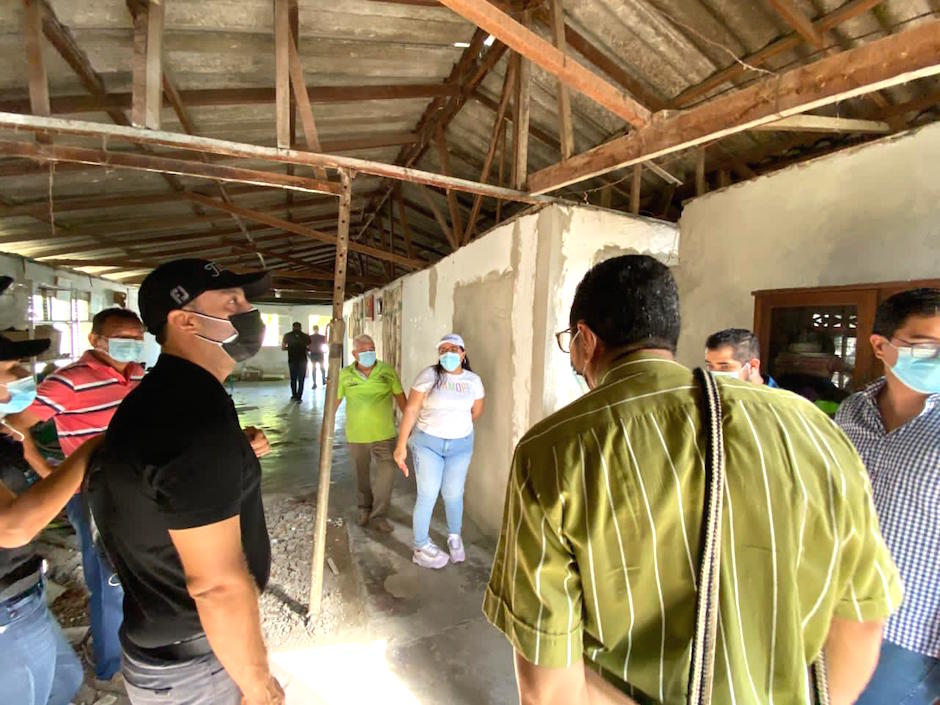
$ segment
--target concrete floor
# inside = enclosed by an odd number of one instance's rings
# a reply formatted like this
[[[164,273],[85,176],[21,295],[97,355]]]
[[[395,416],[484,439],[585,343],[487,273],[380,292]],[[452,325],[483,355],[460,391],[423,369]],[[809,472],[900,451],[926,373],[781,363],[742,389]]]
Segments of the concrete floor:
[[[333,462],[329,517],[344,517],[348,533],[351,566],[356,574],[358,587],[346,599],[361,600],[362,623],[342,625],[327,643],[298,653],[275,654],[274,661],[282,673],[289,673],[288,703],[363,703],[380,699],[387,705],[426,705],[441,703],[457,705],[502,705],[517,701],[510,648],[503,636],[487,624],[480,610],[491,561],[492,545],[465,519],[466,562],[435,571],[419,568],[411,562],[411,515],[415,493],[414,478],[398,478],[390,517],[396,531],[385,535],[356,526],[356,488],[345,439],[344,406],[338,416]],[[262,461],[264,494],[315,495],[318,478],[319,437],[325,391],[306,389],[302,403],[290,402],[288,382],[239,384],[234,395],[242,425],[254,425],[266,430],[273,452]],[[432,535],[440,546],[447,542],[440,501],[432,525]]]

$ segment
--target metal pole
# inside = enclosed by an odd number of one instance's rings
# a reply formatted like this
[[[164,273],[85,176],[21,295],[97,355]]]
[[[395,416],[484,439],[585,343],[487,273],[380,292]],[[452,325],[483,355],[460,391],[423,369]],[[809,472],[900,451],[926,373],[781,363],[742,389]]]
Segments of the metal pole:
[[[339,202],[339,215],[334,277],[332,321],[329,332],[329,365],[320,441],[319,480],[316,509],[315,539],[312,566],[308,619],[319,616],[321,604],[329,498],[338,380],[342,359],[342,352],[345,329],[343,317],[351,204],[351,190],[352,176],[347,170],[340,170],[342,189]]]

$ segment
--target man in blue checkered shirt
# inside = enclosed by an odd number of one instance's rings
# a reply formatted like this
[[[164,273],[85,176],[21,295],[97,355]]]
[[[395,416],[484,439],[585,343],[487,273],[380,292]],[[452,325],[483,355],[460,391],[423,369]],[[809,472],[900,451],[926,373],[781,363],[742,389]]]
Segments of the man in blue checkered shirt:
[[[887,621],[879,663],[872,679],[857,705],[931,705],[940,699],[940,355],[940,289],[922,288],[898,293],[878,306],[871,343],[876,357],[884,363],[886,375],[844,402],[835,419],[856,446],[870,474],[874,500],[882,532],[905,584],[905,600],[900,610]]]

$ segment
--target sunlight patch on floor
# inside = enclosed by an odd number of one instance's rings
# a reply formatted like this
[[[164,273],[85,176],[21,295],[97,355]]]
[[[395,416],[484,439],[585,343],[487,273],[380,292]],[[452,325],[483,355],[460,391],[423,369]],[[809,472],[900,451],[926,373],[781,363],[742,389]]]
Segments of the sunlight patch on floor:
[[[270,656],[273,671],[284,687],[288,705],[346,705],[350,703],[381,703],[385,705],[422,705],[390,668],[386,658],[387,641],[382,640],[368,643],[332,644],[276,653]]]

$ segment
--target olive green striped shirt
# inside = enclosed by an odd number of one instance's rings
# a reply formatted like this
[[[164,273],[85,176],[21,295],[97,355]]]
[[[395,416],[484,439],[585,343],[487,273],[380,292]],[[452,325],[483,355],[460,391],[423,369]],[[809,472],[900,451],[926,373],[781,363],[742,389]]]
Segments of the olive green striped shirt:
[[[527,660],[538,665],[561,668],[583,658],[610,681],[642,702],[684,703],[688,678],[704,489],[704,444],[698,408],[699,391],[689,370],[675,362],[639,352],[614,363],[598,388],[533,427],[517,445],[508,485],[502,530],[484,603],[485,615]],[[820,653],[833,615],[863,621],[885,618],[901,604],[901,581],[877,527],[867,474],[852,445],[828,417],[799,396],[749,383],[720,380],[727,475],[724,503],[714,698],[719,703],[810,703],[807,667]]]

